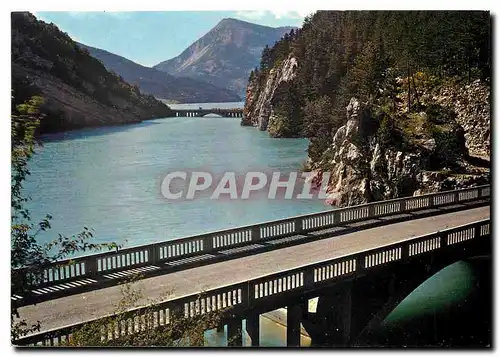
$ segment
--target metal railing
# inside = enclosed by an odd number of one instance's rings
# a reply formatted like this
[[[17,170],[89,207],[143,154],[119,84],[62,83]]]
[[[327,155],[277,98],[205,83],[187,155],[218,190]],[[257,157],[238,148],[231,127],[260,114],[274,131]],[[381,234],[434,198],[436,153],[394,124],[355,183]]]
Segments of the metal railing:
[[[167,241],[121,249],[117,251],[106,252],[68,259],[52,263],[42,268],[41,276],[34,280],[38,282],[32,289],[37,294],[47,293],[46,289],[56,285],[67,288],[82,284],[91,284],[95,278],[140,268],[147,269],[180,259],[209,254],[218,250],[252,244],[282,237],[305,234],[310,232],[369,219],[433,208],[490,197],[490,185],[471,188],[375,202],[317,213],[303,215],[252,225],[228,229]]]
[[[432,253],[453,246],[462,245],[490,235],[490,218],[457,227],[435,232],[406,240],[332,259],[307,265],[206,291],[202,294],[194,294],[167,301],[148,307],[136,308],[120,316],[121,324],[114,323],[108,316],[36,334],[13,341],[17,345],[56,345],[68,340],[74,332],[87,323],[97,323],[101,328],[101,340],[110,340],[142,331],[167,325],[175,318],[188,318],[229,308],[242,313],[260,304],[264,304],[272,299],[281,299],[292,294],[299,294],[312,291],[372,269],[414,257]]]

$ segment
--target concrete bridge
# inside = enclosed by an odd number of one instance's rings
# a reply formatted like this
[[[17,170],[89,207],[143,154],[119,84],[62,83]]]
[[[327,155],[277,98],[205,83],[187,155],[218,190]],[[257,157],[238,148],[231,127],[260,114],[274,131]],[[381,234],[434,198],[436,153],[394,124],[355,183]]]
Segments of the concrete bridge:
[[[173,109],[174,115],[172,116],[179,117],[202,117],[209,114],[214,114],[219,115],[223,117],[227,117],[242,118],[243,116],[243,109],[239,108],[225,109],[218,108],[204,109]]]
[[[118,283],[134,272],[145,272],[145,278],[136,283],[148,299],[158,298],[167,291],[174,291],[168,299],[154,306],[154,312],[139,307],[129,314],[148,315],[156,322],[147,328],[159,328],[178,316],[189,318],[215,310],[230,308],[224,316],[232,346],[241,345],[242,319],[246,319],[246,330],[254,346],[259,344],[259,314],[287,306],[287,345],[298,346],[300,339],[300,323],[304,326],[315,341],[327,341],[335,345],[355,344],[364,331],[379,322],[411,291],[433,274],[451,263],[477,255],[491,254],[490,229],[489,185],[475,188],[372,203],[228,230],[74,259],[71,265],[64,261],[45,268],[44,279],[30,296],[13,296],[13,303],[21,303],[21,315],[29,321],[41,321],[43,332],[20,339],[15,344],[56,344],[69,337],[74,330],[85,323],[113,313],[113,306],[122,297]],[[137,323],[131,318],[133,327],[111,334],[103,334],[103,338],[113,339],[120,335],[134,333]],[[319,297],[317,312],[307,311],[307,299]]]

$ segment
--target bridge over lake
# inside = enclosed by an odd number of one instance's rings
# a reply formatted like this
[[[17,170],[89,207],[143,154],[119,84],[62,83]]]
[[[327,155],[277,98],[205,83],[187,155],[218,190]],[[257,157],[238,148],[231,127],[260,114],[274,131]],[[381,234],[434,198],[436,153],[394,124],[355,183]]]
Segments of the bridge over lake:
[[[172,109],[173,113],[173,116],[178,117],[202,117],[206,115],[213,114],[224,117],[243,118],[243,108],[232,108],[228,109],[214,108],[204,109],[200,108],[198,109]]]
[[[341,345],[353,344],[367,327],[381,321],[405,297],[422,282],[447,265],[472,256],[491,253],[490,230],[490,185],[473,188],[371,203],[205,234],[176,240],[135,247],[58,262],[44,268],[40,283],[26,296],[12,295],[13,302],[21,305],[21,315],[31,321],[40,321],[43,331],[13,342],[20,345],[32,344],[55,345],[70,337],[73,331],[84,323],[113,313],[113,308],[121,297],[120,283],[135,273],[144,273],[143,279],[135,283],[143,292],[145,297],[139,304],[146,305],[146,299],[158,299],[167,291],[173,294],[153,307],[153,311],[139,307],[128,314],[150,314],[154,322],[145,328],[160,328],[179,316],[188,318],[216,310],[231,308],[224,319],[232,345],[241,345],[242,319],[246,319],[246,330],[255,346],[259,344],[259,314],[287,306],[287,345],[296,347],[300,342],[300,323],[315,339],[328,338]],[[115,339],[124,334],[134,333],[144,327],[130,315],[130,326],[117,327],[116,334],[103,332],[102,338]],[[317,312],[307,311],[307,299],[319,297]]]

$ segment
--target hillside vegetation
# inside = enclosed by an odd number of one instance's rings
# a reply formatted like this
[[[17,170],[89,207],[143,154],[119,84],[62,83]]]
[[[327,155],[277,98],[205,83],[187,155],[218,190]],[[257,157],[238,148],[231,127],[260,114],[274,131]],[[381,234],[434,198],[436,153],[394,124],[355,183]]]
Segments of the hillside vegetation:
[[[315,170],[338,171],[338,177],[334,175],[333,180],[350,175],[365,177],[367,181],[362,184],[360,178],[352,181],[364,187],[362,200],[374,199],[374,191],[370,186],[378,161],[383,159],[386,172],[395,160],[406,155],[417,155],[419,159],[415,166],[421,171],[467,172],[470,165],[467,161],[470,154],[485,157],[490,155],[490,81],[491,61],[490,38],[490,16],[488,12],[474,11],[319,11],[304,20],[303,27],[283,37],[275,46],[264,49],[259,67],[251,72],[247,88],[244,125],[254,125],[276,137],[305,137],[310,139],[308,168]],[[411,184],[403,183],[384,198],[412,193],[423,185],[416,177]],[[403,180],[403,175],[412,175],[408,169],[394,174],[393,180]],[[348,165],[356,150],[360,156]],[[347,173],[345,165],[353,167],[353,172]]]
[[[79,47],[67,34],[59,30],[57,26],[40,21],[30,13],[13,12],[11,18],[12,40],[12,73],[13,109],[18,104],[23,103],[31,97],[37,95],[43,98],[42,112],[45,116],[40,125],[41,132],[59,131],[81,127],[130,123],[152,118],[169,116],[170,108],[150,95],[142,95],[137,86],[133,86],[125,82],[117,75],[108,71],[100,61],[89,55],[88,51]]]
[[[101,61],[109,71],[113,71],[129,83],[138,86],[143,93],[154,95],[155,97],[179,103],[228,102],[237,102],[242,99],[234,92],[227,89],[218,87],[209,83],[191,78],[174,76],[162,71],[152,68],[143,66],[125,58],[107,51],[78,43],[79,46],[88,50],[91,55]]]

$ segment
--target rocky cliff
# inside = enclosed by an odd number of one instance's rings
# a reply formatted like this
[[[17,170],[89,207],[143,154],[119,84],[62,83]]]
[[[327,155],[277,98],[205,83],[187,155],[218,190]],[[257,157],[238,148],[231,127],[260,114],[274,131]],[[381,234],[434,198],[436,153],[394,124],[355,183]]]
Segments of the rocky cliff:
[[[281,65],[270,70],[268,75],[263,77],[257,74],[250,80],[247,89],[244,110],[244,117],[241,123],[243,125],[255,126],[264,131],[268,130],[269,122],[273,125],[276,121],[276,114],[273,108],[273,104],[276,100],[276,93],[279,86],[286,82],[290,82],[294,79],[298,64],[296,58],[290,55]]]
[[[42,96],[44,101],[41,111],[45,116],[40,125],[41,132],[52,132],[91,126],[112,125],[138,122],[142,120],[167,116],[171,113],[170,108],[150,95],[142,95],[138,88],[123,81],[118,75],[108,72],[101,62],[89,55],[87,51],[82,49],[66,34],[62,32],[54,25],[39,21],[30,13],[13,12],[12,17],[12,77],[13,105],[20,104],[34,95]]]
[[[331,146],[325,151],[322,161],[310,164],[314,174],[313,181],[318,182],[321,174],[326,171],[331,174],[327,190],[329,203],[341,207],[374,201],[467,187],[489,183],[490,178],[488,165],[473,165],[468,160],[468,151],[465,145],[464,131],[458,125],[439,125],[440,133],[445,132],[450,135],[447,142],[440,142],[428,135],[415,135],[409,139],[395,127],[389,128],[383,115],[376,115],[370,107],[353,97],[346,109],[347,122],[335,132]],[[453,160],[443,161],[440,156],[443,152],[447,155],[453,156]],[[449,145],[450,140],[459,144],[452,150]],[[421,113],[422,120],[426,118],[425,113]],[[442,166],[446,163],[451,167]]]
[[[306,18],[302,27],[284,37],[271,48],[263,50],[259,69],[251,72],[247,89],[243,125],[253,125],[275,137],[304,137],[309,139],[307,169],[313,171],[312,180],[317,184],[320,173],[327,172],[331,174],[327,189],[330,203],[342,206],[470,186],[489,182],[490,128],[490,87],[491,79],[490,13],[478,11],[442,12],[344,11],[319,11]]]
[[[466,145],[471,155],[486,157],[490,157],[490,112],[490,88],[484,81],[476,80],[471,83],[464,86],[446,86],[442,87],[434,98],[439,103],[456,112],[456,121],[463,127],[465,134]]]

